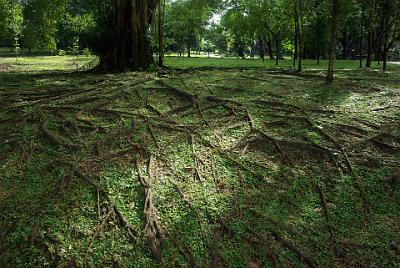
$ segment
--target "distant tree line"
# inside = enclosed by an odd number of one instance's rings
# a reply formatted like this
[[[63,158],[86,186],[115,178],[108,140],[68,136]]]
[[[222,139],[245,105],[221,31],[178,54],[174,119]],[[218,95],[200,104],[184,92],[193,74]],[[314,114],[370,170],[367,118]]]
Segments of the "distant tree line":
[[[285,56],[293,58],[293,64],[301,72],[303,59],[315,59],[318,63],[321,58],[333,60],[334,58],[360,60],[360,66],[370,67],[373,60],[381,61],[384,70],[392,48],[400,39],[400,0],[197,0],[28,0],[0,0],[0,46],[20,47],[28,51],[61,49],[66,50],[77,45],[81,48],[89,48],[100,56],[102,63],[110,69],[136,69],[147,68],[152,64],[163,64],[164,51],[170,51],[191,57],[193,53],[216,53],[240,57],[257,56],[262,60],[266,58],[275,60],[277,65]],[[159,55],[156,61],[153,55]]]

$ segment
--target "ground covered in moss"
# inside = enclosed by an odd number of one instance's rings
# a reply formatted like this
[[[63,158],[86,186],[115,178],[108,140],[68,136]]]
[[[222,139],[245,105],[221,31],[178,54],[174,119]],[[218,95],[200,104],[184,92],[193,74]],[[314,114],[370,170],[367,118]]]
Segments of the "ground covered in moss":
[[[0,267],[309,267],[397,267],[400,263],[400,69],[393,65],[386,75],[375,70],[341,69],[333,85],[324,85],[324,71],[312,67],[300,74],[288,68],[241,68],[220,66],[197,68],[182,60],[170,59],[173,68],[146,73],[99,74],[61,71],[56,72],[9,70],[0,73],[0,212]]]

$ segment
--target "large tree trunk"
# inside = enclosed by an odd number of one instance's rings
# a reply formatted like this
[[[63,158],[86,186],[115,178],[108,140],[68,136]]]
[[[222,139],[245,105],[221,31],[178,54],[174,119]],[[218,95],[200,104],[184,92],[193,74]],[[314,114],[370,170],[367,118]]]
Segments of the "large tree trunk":
[[[101,57],[101,64],[107,71],[112,70],[143,70],[148,69],[153,61],[150,48],[150,42],[148,32],[153,16],[153,12],[157,6],[158,0],[112,0],[112,8],[113,22],[115,30],[115,35],[110,38],[110,43],[105,53]]]
[[[331,20],[331,32],[330,55],[328,69],[326,80],[327,83],[331,83],[333,82],[334,72],[334,65],[336,58],[336,39],[337,25],[338,1],[340,0],[332,0]]]

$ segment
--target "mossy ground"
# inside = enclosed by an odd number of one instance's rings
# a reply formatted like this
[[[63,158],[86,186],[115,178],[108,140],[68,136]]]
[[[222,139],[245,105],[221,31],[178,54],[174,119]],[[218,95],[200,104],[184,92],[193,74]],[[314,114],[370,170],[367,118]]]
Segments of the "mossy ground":
[[[289,61],[283,62],[284,68],[275,68],[271,60],[265,63],[249,60],[187,59],[166,58],[171,69],[145,73],[100,74],[69,72],[76,69],[76,62],[67,57],[22,58],[18,63],[8,62],[8,71],[0,73],[0,136],[0,267],[159,267],[271,267],[279,263],[284,267],[395,267],[399,265],[400,227],[399,177],[400,147],[400,67],[391,64],[387,75],[375,70],[358,69],[355,62],[338,62],[339,70],[334,85],[325,85],[323,68],[306,61],[306,69],[302,75],[291,70]],[[82,59],[80,64],[91,62],[91,58]],[[156,262],[157,252],[161,254],[161,262]],[[148,227],[154,223],[159,230]]]

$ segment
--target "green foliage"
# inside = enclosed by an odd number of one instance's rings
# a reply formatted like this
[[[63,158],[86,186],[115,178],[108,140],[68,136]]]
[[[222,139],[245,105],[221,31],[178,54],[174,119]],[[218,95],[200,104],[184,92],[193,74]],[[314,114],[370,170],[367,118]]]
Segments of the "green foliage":
[[[57,48],[57,44],[56,40],[58,31],[57,25],[65,11],[67,0],[56,0],[52,1],[42,0],[29,0],[25,5],[23,15],[24,13],[24,28],[23,32],[24,40],[24,45],[30,49],[35,49],[54,50]]]
[[[0,0],[0,39],[3,38],[10,42],[11,44],[15,44],[19,39],[21,35],[23,19],[22,12],[22,6],[18,2],[10,0]]]
[[[170,43],[170,48],[183,49],[188,46],[188,43],[191,43],[192,49],[206,33],[206,27],[211,16],[215,4],[211,1],[187,0],[179,0],[167,3],[165,17],[165,30],[166,36],[175,41]]]

